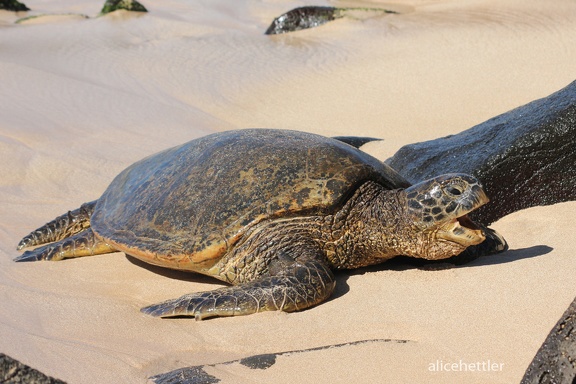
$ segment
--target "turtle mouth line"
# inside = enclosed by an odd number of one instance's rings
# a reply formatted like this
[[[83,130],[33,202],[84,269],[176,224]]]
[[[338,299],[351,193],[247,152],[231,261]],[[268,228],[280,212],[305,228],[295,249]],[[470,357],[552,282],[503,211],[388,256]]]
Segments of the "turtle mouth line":
[[[485,236],[483,230],[477,225],[465,214],[465,215],[453,219],[439,229],[438,236],[443,239],[454,242],[466,247],[478,244],[485,240]]]
[[[480,230],[480,227],[473,222],[468,216],[467,214],[456,218],[455,221],[456,221],[463,227],[474,230]]]

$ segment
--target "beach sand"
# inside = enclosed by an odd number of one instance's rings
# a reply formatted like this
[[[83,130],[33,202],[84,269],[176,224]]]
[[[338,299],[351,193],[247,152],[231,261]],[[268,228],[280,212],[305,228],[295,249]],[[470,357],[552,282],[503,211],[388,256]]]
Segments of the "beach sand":
[[[533,208],[506,216],[493,225],[509,242],[511,250],[455,268],[424,270],[397,263],[338,275],[337,292],[329,302],[299,313],[269,313],[196,322],[191,319],[158,319],[141,314],[138,308],[187,293],[221,287],[220,282],[206,277],[149,267],[120,253],[55,262],[15,263],[17,242],[26,234],[62,213],[98,198],[116,174],[140,158],[211,132],[252,127],[296,129],[327,135],[357,135],[384,138],[362,148],[383,161],[405,144],[456,133],[516,107],[559,90],[574,80],[576,57],[576,3],[569,0],[550,2],[534,0],[475,1],[319,2],[326,5],[389,6],[404,12],[360,20],[342,19],[314,29],[278,36],[262,35],[272,20],[283,12],[309,3],[298,1],[182,1],[144,2],[149,14],[116,13],[96,18],[103,1],[27,1],[34,14],[81,13],[92,17],[47,16],[13,24],[22,14],[0,12],[0,351],[67,383],[143,383],[151,376],[187,366],[212,365],[204,370],[225,383],[273,382],[278,383],[420,382],[517,383],[548,333],[576,295],[573,282],[576,263],[573,250],[575,202]],[[256,355],[280,353],[268,369],[252,369],[238,363],[220,364]]]

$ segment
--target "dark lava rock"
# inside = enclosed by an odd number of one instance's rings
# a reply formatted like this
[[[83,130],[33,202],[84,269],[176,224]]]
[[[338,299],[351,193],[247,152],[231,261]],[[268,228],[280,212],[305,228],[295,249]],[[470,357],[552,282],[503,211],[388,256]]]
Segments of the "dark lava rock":
[[[456,135],[405,146],[386,162],[406,178],[413,183],[444,173],[461,172],[475,175],[483,184],[491,202],[470,215],[475,221],[487,225],[510,213],[530,207],[576,200],[576,80],[563,89],[545,98],[537,100],[496,117]]]
[[[0,9],[17,12],[22,11],[26,11],[30,10],[26,5],[16,0],[0,0]]]
[[[321,25],[338,18],[342,17],[341,12],[336,7],[314,6],[307,6],[296,8],[274,19],[272,23],[266,31],[265,34],[269,35],[274,34],[280,34],[315,27]]]
[[[14,384],[18,383],[35,384],[66,384],[63,381],[49,377],[38,371],[29,367],[6,355],[0,353],[0,383]]]
[[[101,11],[101,14],[105,14],[113,12],[121,9],[129,11],[140,12],[148,12],[146,8],[136,0],[106,0],[106,1]]]
[[[569,383],[576,383],[576,299],[575,299],[549,334],[528,368],[520,384]]]
[[[319,26],[334,20],[347,16],[359,19],[376,15],[392,13],[397,13],[390,10],[375,8],[341,8],[322,6],[304,6],[292,10],[275,18],[265,33],[266,35],[281,34]]]
[[[220,382],[221,380],[214,376],[209,374],[204,370],[205,366],[194,366],[179,369],[151,377],[149,378],[156,384],[215,384]]]

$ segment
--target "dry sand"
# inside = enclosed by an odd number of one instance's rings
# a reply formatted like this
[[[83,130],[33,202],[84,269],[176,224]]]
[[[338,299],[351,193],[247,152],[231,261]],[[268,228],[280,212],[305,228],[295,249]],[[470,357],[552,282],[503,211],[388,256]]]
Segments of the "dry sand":
[[[163,320],[140,314],[139,307],[190,292],[217,288],[220,283],[204,277],[145,267],[120,253],[54,263],[13,263],[19,238],[52,218],[98,197],[118,172],[142,157],[211,132],[244,127],[292,128],[328,135],[360,135],[386,138],[365,148],[383,161],[404,144],[456,133],[496,115],[556,91],[576,79],[576,2],[569,0],[400,1],[388,4],[405,13],[364,20],[339,20],[319,28],[273,37],[262,35],[273,18],[294,7],[309,4],[301,1],[179,1],[147,2],[148,15],[120,13],[88,19],[66,16],[43,17],[16,25],[16,14],[0,12],[0,351],[69,383],[142,383],[149,376],[185,366],[216,364],[205,370],[229,383],[270,382],[280,383],[419,382],[517,383],[546,335],[575,296],[573,237],[576,202],[519,211],[493,224],[510,242],[511,251],[457,268],[435,271],[384,265],[361,273],[340,274],[335,299],[299,314],[270,313],[197,322],[187,319]],[[217,364],[258,354],[298,350],[373,339],[410,340],[406,343],[376,342],[278,356],[276,364],[262,371],[238,364]],[[39,13],[83,13],[95,17],[103,1],[30,1],[26,4]],[[433,372],[438,363],[473,363],[477,371]],[[325,5],[378,5],[379,1],[332,1]],[[485,372],[488,361],[500,369]]]

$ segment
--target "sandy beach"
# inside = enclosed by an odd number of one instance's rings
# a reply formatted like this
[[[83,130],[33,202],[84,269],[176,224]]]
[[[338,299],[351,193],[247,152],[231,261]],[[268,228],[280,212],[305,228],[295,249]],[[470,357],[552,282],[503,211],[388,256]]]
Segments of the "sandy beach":
[[[146,15],[121,11],[98,18],[103,1],[26,1],[32,12],[17,14],[0,10],[0,317],[0,351],[67,383],[144,383],[149,377],[184,367],[199,366],[223,383],[278,383],[423,382],[518,383],[548,333],[576,295],[573,235],[576,201],[512,213],[492,225],[507,239],[511,250],[455,268],[428,270],[398,263],[337,274],[337,293],[326,303],[300,313],[269,313],[196,322],[192,319],[158,319],[141,314],[140,307],[189,293],[217,288],[223,284],[208,277],[152,267],[119,253],[55,262],[15,263],[16,245],[23,236],[57,216],[99,197],[116,174],[137,160],[161,150],[213,132],[252,127],[294,129],[330,136],[351,135],[383,138],[361,148],[383,161],[404,145],[460,132],[488,119],[563,88],[576,79],[576,3],[569,1],[516,0],[321,1],[314,5],[386,7],[401,13],[356,20],[347,17],[320,27],[283,35],[265,36],[264,31],[275,17],[307,2],[238,0],[144,2]],[[255,370],[238,361],[260,354],[277,354],[273,366]],[[16,24],[19,17],[48,14]]]

